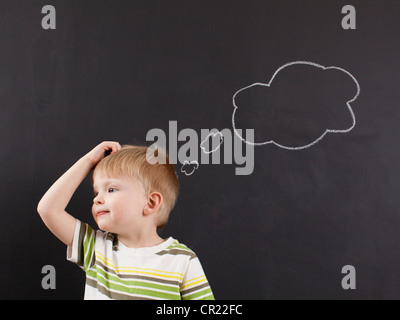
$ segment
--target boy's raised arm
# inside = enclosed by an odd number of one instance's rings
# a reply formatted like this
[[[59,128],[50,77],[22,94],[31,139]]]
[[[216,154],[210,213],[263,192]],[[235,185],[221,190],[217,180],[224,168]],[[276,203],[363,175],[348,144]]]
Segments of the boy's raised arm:
[[[104,158],[107,151],[115,153],[122,147],[116,142],[105,141],[100,144],[79,160],[54,183],[41,199],[38,205],[37,210],[40,216],[46,225],[54,235],[67,245],[72,244],[74,234],[76,219],[67,213],[65,210],[73,194],[80,184],[100,160]]]

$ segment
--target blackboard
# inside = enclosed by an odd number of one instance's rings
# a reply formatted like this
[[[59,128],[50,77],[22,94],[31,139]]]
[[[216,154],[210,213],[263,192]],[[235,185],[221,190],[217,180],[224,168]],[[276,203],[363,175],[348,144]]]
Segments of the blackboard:
[[[172,121],[179,131],[190,128],[200,136],[202,129],[228,130],[236,137],[233,126],[234,102],[238,103],[236,128],[254,130],[254,143],[270,142],[254,146],[254,170],[249,174],[236,174],[237,163],[199,163],[189,176],[178,161],[176,166],[181,186],[180,197],[161,236],[173,236],[193,249],[199,257],[217,299],[400,299],[400,199],[399,142],[400,42],[400,5],[398,1],[310,1],[279,0],[159,1],[91,0],[81,1],[1,0],[0,5],[0,74],[1,204],[2,244],[0,264],[0,299],[82,299],[84,287],[84,272],[66,260],[66,248],[47,229],[36,212],[37,203],[50,185],[78,159],[103,140],[114,140],[124,144],[146,144],[146,134],[156,127],[167,134]],[[78,189],[67,210],[79,219],[94,225],[91,213],[92,189],[89,176]],[[45,290],[41,284],[44,265],[55,266],[57,288]],[[354,266],[356,288],[344,288],[342,280],[348,275],[342,272],[343,266]],[[55,8],[55,29],[43,27],[45,5]],[[355,15],[342,9],[351,4]],[[328,132],[319,140],[327,128],[343,132]],[[291,150],[280,146],[308,147]],[[277,71],[291,62],[308,62],[294,64]],[[246,142],[240,141],[244,155]]]

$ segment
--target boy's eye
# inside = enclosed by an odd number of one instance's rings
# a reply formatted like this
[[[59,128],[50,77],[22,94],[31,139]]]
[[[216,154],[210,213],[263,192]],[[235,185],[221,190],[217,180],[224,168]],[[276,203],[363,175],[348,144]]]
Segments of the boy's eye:
[[[109,188],[108,191],[110,193],[115,191],[115,188]]]

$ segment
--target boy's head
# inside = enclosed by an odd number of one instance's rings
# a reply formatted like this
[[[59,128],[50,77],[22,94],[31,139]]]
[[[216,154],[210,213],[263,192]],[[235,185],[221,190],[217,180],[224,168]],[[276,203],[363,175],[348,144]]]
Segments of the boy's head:
[[[146,155],[148,147],[142,146],[124,145],[119,151],[111,155],[107,156],[98,163],[93,172],[92,179],[92,184],[94,184],[97,176],[105,176],[109,178],[128,178],[141,186],[145,195],[156,193],[161,195],[161,203],[159,208],[156,213],[155,221],[158,228],[162,228],[167,223],[169,215],[175,204],[179,193],[179,185],[178,178],[173,165],[168,163],[170,162],[166,154],[167,164],[150,164],[147,160]],[[157,152],[165,152],[161,150]]]

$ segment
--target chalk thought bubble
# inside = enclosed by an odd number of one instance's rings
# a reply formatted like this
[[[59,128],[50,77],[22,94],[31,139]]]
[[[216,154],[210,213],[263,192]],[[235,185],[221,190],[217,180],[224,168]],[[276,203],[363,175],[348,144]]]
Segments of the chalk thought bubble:
[[[234,94],[233,99],[234,110],[232,116],[232,123],[235,134],[245,143],[253,145],[260,145],[273,144],[281,148],[291,150],[301,150],[312,146],[319,142],[329,133],[348,133],[356,126],[356,119],[350,103],[356,100],[360,93],[359,83],[351,73],[342,68],[334,66],[326,67],[313,62],[301,61],[296,61],[285,64],[277,69],[268,83],[254,83],[239,90]],[[253,141],[246,141],[236,129],[237,128],[254,128],[256,135]]]
[[[189,161],[185,160],[181,168],[181,171],[183,174],[184,172],[186,176],[192,175],[199,167],[199,163],[196,161]]]
[[[206,154],[209,154],[218,150],[223,142],[224,138],[222,132],[218,131],[214,132],[210,132],[204,139],[201,143],[200,146],[201,150]],[[215,145],[213,143],[213,139],[218,139],[215,141],[219,142]]]

